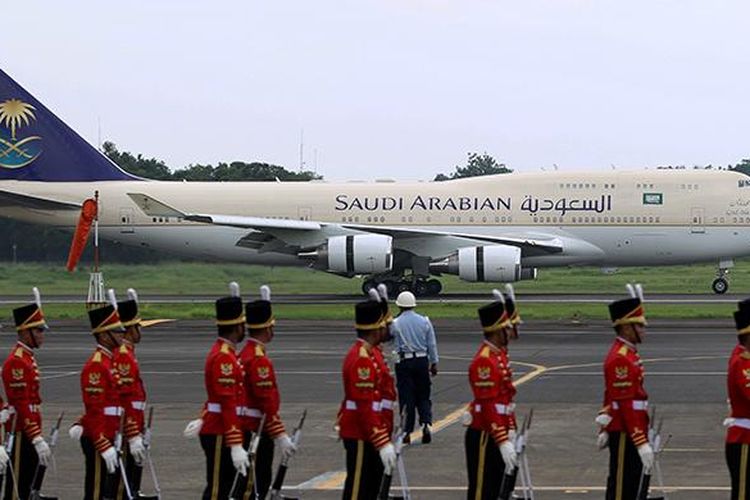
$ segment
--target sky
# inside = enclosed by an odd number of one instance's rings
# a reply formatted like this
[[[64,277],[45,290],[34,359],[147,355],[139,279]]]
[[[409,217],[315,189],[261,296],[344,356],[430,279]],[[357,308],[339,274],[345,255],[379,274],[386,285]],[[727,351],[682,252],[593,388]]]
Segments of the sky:
[[[638,168],[674,165],[733,164],[750,155],[750,38],[747,32],[750,1],[572,0],[342,0],[256,1],[130,0],[126,2],[26,0],[3,12],[0,66],[89,141],[111,140],[124,150],[162,159],[173,168],[224,161],[262,161],[299,169],[302,133],[305,165],[331,179],[428,179],[466,163],[467,152],[485,152],[518,171]]]

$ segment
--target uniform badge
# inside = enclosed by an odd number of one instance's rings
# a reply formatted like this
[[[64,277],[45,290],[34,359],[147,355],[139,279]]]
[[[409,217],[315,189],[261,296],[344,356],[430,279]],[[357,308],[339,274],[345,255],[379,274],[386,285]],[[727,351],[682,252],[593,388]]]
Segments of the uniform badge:
[[[12,378],[15,380],[22,380],[24,376],[24,372],[23,368],[15,369],[16,368],[12,369]]]
[[[622,366],[624,367],[615,367],[615,375],[617,379],[625,379],[628,377],[628,373],[629,371],[627,366]]]
[[[491,372],[491,368],[489,367],[478,367],[477,370],[477,375],[480,379],[485,380],[489,378],[490,378]]]
[[[269,367],[263,366],[257,368],[257,374],[259,377],[264,379],[269,377],[270,373],[270,371]]]
[[[130,371],[130,364],[128,363],[122,363],[124,364],[120,364],[116,367],[121,375],[127,375]]]
[[[233,372],[233,367],[232,363],[221,363],[220,367],[222,375],[227,376],[231,375]]]
[[[744,369],[742,370],[743,374],[746,379],[750,379],[750,368],[746,369]]]
[[[101,380],[101,374],[99,373],[90,373],[89,376],[88,381],[89,379],[89,384],[94,385],[99,385],[99,384]]]
[[[363,380],[369,379],[371,375],[371,369],[368,367],[361,367],[357,369],[358,373],[358,377]]]

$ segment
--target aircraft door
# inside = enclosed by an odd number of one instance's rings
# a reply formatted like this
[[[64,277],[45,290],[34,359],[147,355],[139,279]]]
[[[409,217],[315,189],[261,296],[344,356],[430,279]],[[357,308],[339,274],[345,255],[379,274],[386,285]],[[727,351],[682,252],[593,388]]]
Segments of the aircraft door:
[[[298,207],[298,216],[299,220],[306,221],[310,221],[312,217],[311,211],[311,207]]]
[[[133,226],[132,226],[134,218],[134,212],[132,208],[120,208],[120,234],[131,234],[135,232]]]
[[[701,234],[705,233],[704,208],[700,207],[692,207],[691,210],[691,233],[696,234]]]

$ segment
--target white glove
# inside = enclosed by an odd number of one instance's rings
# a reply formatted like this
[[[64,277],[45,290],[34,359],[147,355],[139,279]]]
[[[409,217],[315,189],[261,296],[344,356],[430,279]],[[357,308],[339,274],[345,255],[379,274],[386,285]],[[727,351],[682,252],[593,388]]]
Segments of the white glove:
[[[611,416],[605,413],[603,413],[598,415],[595,419],[595,423],[602,427],[606,427],[610,424],[612,420]]]
[[[640,445],[637,449],[641,459],[643,465],[643,469],[645,473],[650,473],[651,470],[654,463],[654,453],[652,448],[650,444],[646,443],[647,444]]]
[[[79,424],[73,424],[69,429],[69,435],[71,439],[75,441],[79,441],[80,440],[83,433],[83,427]]]
[[[9,456],[6,451],[5,447],[2,445],[0,445],[0,473],[4,473],[6,468],[9,461]]]
[[[142,437],[139,435],[129,439],[129,452],[133,457],[136,464],[141,465],[145,458],[146,454],[146,450],[143,441]]]
[[[736,419],[732,417],[728,417],[723,420],[723,426],[728,428],[729,427],[733,426],[735,423]]]
[[[384,466],[385,470],[389,472],[393,470],[397,462],[397,458],[395,448],[392,443],[388,443],[388,444],[382,447],[378,450],[379,452],[380,458]]]
[[[609,435],[607,431],[603,431],[599,433],[598,432],[597,441],[597,446],[599,450],[601,450],[607,447],[609,439]]]
[[[6,423],[9,419],[10,418],[10,414],[7,408],[3,408],[5,409],[0,410],[0,424],[2,424]]]
[[[235,468],[240,475],[245,476],[247,475],[247,471],[250,465],[249,459],[247,451],[240,445],[233,445],[230,449],[232,462]]]
[[[184,437],[191,439],[196,438],[199,434],[203,424],[203,419],[196,419],[189,422],[185,428],[183,432]]]
[[[500,446],[500,450],[505,467],[506,472],[512,471],[517,465],[517,455],[514,444],[509,440],[505,440]]]
[[[463,425],[467,427],[470,426],[473,420],[473,417],[471,412],[467,410],[463,412],[460,419],[462,424]]]
[[[37,436],[32,440],[32,444],[34,445],[40,464],[46,467],[49,466],[52,454],[50,447],[47,443],[41,436]]]
[[[281,454],[282,460],[288,460],[294,455],[297,450],[297,448],[287,434],[284,433],[279,436],[275,438],[275,442],[279,448]]]
[[[104,459],[108,474],[114,474],[117,468],[118,462],[118,457],[115,447],[111,446],[101,453],[102,458]]]

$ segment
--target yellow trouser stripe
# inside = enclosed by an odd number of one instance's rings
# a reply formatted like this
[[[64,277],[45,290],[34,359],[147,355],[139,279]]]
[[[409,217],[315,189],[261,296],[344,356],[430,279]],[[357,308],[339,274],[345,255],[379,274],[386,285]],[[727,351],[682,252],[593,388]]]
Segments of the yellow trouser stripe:
[[[359,492],[361,480],[362,468],[363,464],[364,446],[364,441],[358,439],[357,444],[357,452],[355,465],[355,469],[352,492],[352,500],[357,500],[359,497]]]
[[[742,444],[741,447],[740,473],[739,484],[739,493],[738,500],[746,500],[747,475],[748,459],[748,444]]]
[[[245,490],[245,492],[243,496],[243,500],[249,500],[254,492],[254,462],[248,470],[247,479]]]
[[[486,432],[482,432],[480,436],[479,445],[479,449],[476,484],[475,500],[483,500],[483,480],[486,457],[486,450],[489,436]]]
[[[116,500],[123,500],[124,489],[124,481],[120,480],[118,483],[118,487],[117,491]],[[127,446],[126,446],[124,447],[123,448],[123,465],[127,463]]]
[[[17,481],[19,477],[20,471],[21,440],[22,434],[19,430],[15,434],[15,438],[14,463],[13,468],[14,472],[14,476],[13,480]],[[15,483],[12,489],[12,500],[18,500],[16,493],[19,489]]]
[[[624,466],[626,443],[626,436],[625,432],[621,432],[620,435],[617,462],[616,485],[616,500],[622,500],[623,492],[624,470]]]
[[[218,500],[220,467],[221,461],[221,455],[223,440],[223,435],[217,435],[216,440],[214,459],[214,464],[212,481],[211,500]]]

